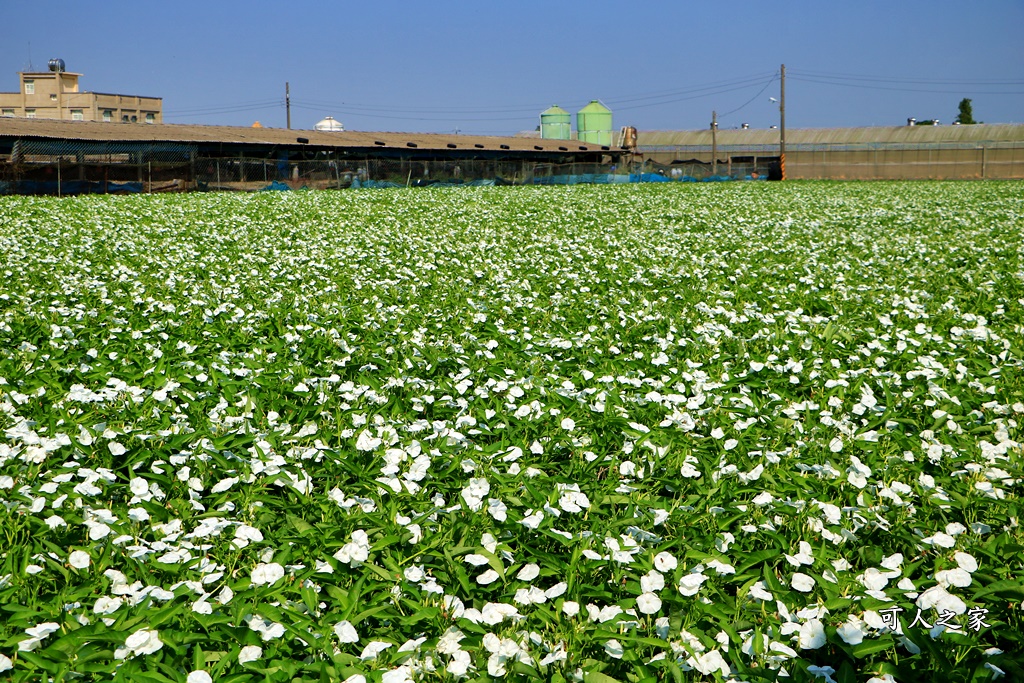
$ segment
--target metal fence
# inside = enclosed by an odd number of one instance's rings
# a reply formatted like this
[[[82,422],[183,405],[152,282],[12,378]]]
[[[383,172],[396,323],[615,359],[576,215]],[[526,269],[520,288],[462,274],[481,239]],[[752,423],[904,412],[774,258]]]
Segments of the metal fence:
[[[718,161],[713,165],[709,148],[697,146],[640,150],[644,153],[615,164],[574,163],[556,164],[527,160],[449,158],[432,160],[311,152],[304,157],[203,157],[193,145],[140,142],[95,142],[56,140],[16,140],[7,155],[0,155],[0,194],[61,194],[196,191],[253,191],[265,189],[327,189],[472,185],[509,185],[777,179],[781,176],[777,147],[718,148]],[[926,145],[794,145],[787,147],[787,178],[862,179],[1024,178],[1024,141],[987,145],[942,144]]]
[[[0,156],[0,194],[75,194],[93,192],[139,192],[144,188],[153,191],[157,188],[186,189],[197,154],[194,146],[184,144],[140,142],[101,142],[54,140],[15,140],[9,155]]]
[[[16,141],[10,155],[0,156],[0,194],[63,194],[209,191],[255,191],[267,189],[327,189],[477,185],[511,185],[650,182],[676,180],[760,179],[769,175],[770,159],[762,158],[759,162],[718,167],[694,160],[683,164],[659,164],[641,159],[608,164],[588,163],[557,164],[523,160],[481,159],[447,159],[431,160],[345,155],[318,152],[305,158],[201,157],[192,145],[133,143],[95,143],[53,140],[49,141]]]

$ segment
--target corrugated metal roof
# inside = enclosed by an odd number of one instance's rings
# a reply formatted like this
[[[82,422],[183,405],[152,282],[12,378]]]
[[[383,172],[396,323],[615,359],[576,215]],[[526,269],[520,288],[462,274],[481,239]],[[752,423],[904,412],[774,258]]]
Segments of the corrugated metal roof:
[[[873,145],[896,144],[904,145],[950,143],[1024,142],[1024,124],[976,124],[970,125],[912,126],[798,129],[786,129],[786,145]],[[639,148],[707,146],[712,144],[711,129],[691,131],[638,131],[638,144]],[[717,134],[717,145],[722,146],[759,146],[778,145],[780,133],[779,129],[751,129],[721,130]]]
[[[388,132],[364,132],[352,131],[326,132],[311,130],[170,124],[131,124],[15,118],[0,118],[0,137],[28,138],[32,137],[92,141],[173,142],[197,144],[236,144],[294,146],[305,144],[314,147],[439,150],[531,151],[562,153],[602,152],[602,146],[570,140],[554,140],[507,137]]]

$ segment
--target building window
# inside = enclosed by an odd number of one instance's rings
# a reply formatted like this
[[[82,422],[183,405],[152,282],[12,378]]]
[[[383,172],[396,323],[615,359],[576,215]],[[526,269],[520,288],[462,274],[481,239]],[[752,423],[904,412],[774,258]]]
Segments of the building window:
[[[35,95],[35,85],[34,80],[25,80],[24,83],[25,95]]]
[[[103,116],[103,122],[111,122],[112,120],[112,111],[106,109],[103,113],[102,118]]]
[[[80,121],[84,120],[83,110],[79,109],[71,109],[71,116],[72,120],[76,121]]]
[[[155,115],[152,113],[146,113],[145,118],[145,120],[147,124],[151,124],[155,123]]]
[[[36,110],[34,109],[26,109],[26,118],[32,119],[36,118]]]
[[[57,95],[55,94],[51,94],[50,96],[50,100],[55,102],[57,99]]]
[[[3,109],[2,112],[2,116],[5,117],[14,117],[15,115],[14,110],[12,109]]]
[[[122,115],[122,122],[129,122],[129,116],[127,115]]]
[[[133,115],[131,117],[131,122],[137,122],[137,116]]]

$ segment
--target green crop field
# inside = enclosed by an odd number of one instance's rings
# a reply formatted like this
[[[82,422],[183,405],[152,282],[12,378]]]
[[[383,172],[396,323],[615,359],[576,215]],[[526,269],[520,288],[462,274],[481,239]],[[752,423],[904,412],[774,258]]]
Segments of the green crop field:
[[[0,677],[14,681],[241,682],[532,680],[643,683],[650,681],[1024,681],[1024,534],[1021,529],[1024,326],[1024,186],[1014,182],[853,184],[813,183],[367,191],[0,199]]]

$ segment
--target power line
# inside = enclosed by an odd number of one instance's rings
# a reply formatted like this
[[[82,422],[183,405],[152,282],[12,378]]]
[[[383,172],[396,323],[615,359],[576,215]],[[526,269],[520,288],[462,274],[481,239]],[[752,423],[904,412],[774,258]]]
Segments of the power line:
[[[521,121],[525,118],[532,118],[526,116],[504,117],[477,117],[455,116],[439,117],[409,116],[378,114],[374,114],[327,106],[299,100],[292,99],[292,107],[309,111],[322,112],[326,110],[342,114],[377,119],[416,121],[458,122],[467,121]]]
[[[740,106],[728,112],[721,115],[724,117],[737,112],[749,105],[763,94],[768,87],[778,80],[778,74],[774,74],[772,78],[762,87],[760,91]]]
[[[550,105],[544,103],[481,107],[471,106],[457,108],[443,107],[370,104],[305,98],[301,101],[308,107],[318,107],[355,114],[362,112],[378,114],[388,114],[395,118],[400,114],[508,114],[521,113],[535,115],[539,109]],[[762,83],[766,73],[752,76],[748,76],[652,93],[603,99],[608,104],[627,104],[658,100],[662,101],[627,108],[638,108],[642,106],[654,106],[693,98],[681,96],[703,93],[714,94],[752,86]],[[491,118],[487,120],[512,120],[510,119]]]
[[[920,85],[979,85],[983,86],[1000,85],[1024,85],[1024,80],[986,79],[955,80],[941,79],[904,78],[881,76],[868,76],[821,72],[797,69],[793,70],[789,72],[804,76],[844,80],[854,80],[884,83],[904,83]]]
[[[229,113],[239,111],[245,111],[263,109],[270,107],[283,106],[283,104],[280,100],[275,99],[271,100],[263,100],[220,105],[214,105],[203,107],[176,109],[168,110],[164,113],[179,116],[186,116],[213,113]]]
[[[831,80],[819,77],[812,78],[805,76],[790,76],[795,80],[809,83],[863,89],[905,92],[915,92],[941,94],[964,94],[987,95],[1022,95],[1024,91],[998,91],[980,90],[969,87],[960,87],[956,89],[944,89],[901,87],[855,83]]]

